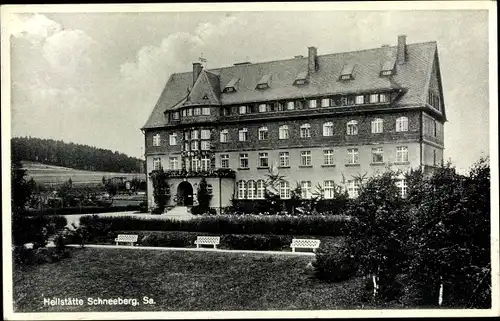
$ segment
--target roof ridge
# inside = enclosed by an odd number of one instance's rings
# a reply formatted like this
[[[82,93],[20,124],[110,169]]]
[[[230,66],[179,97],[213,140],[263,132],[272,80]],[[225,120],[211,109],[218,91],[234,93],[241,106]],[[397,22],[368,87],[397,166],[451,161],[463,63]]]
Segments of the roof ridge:
[[[389,48],[396,48],[398,45],[392,45],[394,46],[382,47],[370,48],[358,50],[355,50],[319,55],[316,57],[327,57],[336,55],[354,53],[371,51],[376,50],[381,50]],[[247,64],[241,66],[249,66],[258,65],[277,62],[283,62],[299,60],[303,59],[307,61],[307,56],[300,58],[296,58],[278,59]],[[212,71],[220,72],[221,70],[231,68],[238,67],[240,66],[231,65],[232,66],[227,66],[208,69],[203,69],[204,71],[209,72],[217,76],[219,75],[213,73]],[[429,41],[414,43],[407,44],[407,46],[412,46],[425,44],[436,43],[438,42],[434,40],[435,41]],[[173,73],[178,75],[183,74],[192,73],[189,71],[185,72]]]

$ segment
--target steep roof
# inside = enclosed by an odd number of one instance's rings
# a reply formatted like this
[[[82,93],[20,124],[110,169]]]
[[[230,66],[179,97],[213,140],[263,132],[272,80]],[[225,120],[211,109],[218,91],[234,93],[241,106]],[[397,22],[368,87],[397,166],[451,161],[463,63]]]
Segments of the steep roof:
[[[220,86],[218,76],[208,71],[202,70],[195,83],[181,106],[206,105],[221,105],[220,99]],[[178,104],[172,108],[178,108],[182,104]]]
[[[179,107],[185,103],[189,87],[194,86],[189,95],[198,100],[198,91],[208,95],[210,104],[223,105],[243,104],[253,102],[283,99],[303,98],[335,94],[365,92],[388,89],[400,88],[405,89],[405,93],[398,102],[397,106],[422,106],[426,102],[428,82],[437,51],[437,42],[428,42],[407,45],[407,61],[403,64],[396,64],[396,73],[390,77],[381,77],[380,72],[383,66],[389,61],[394,61],[397,53],[397,46],[383,47],[359,51],[322,55],[318,55],[317,60],[319,67],[317,71],[309,75],[308,84],[299,86],[293,84],[298,74],[302,71],[307,70],[308,62],[308,57],[259,63],[238,65],[202,71],[196,83],[192,86],[192,72],[180,73],[171,75],[152,112],[144,128],[152,128],[164,125],[165,121],[164,112]],[[239,78],[237,92],[221,93],[220,86],[228,83],[235,78]],[[347,81],[338,81],[344,66],[353,65],[353,80]],[[258,82],[265,74],[270,74],[269,89],[255,89]]]

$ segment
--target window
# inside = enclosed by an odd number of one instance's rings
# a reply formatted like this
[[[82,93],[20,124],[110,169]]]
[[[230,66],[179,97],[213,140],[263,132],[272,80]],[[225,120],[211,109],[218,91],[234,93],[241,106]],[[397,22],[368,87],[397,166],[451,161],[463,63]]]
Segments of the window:
[[[248,110],[247,106],[239,106],[239,114],[245,114],[249,111]]]
[[[270,74],[266,74],[262,76],[262,77],[257,84],[257,89],[264,89],[269,88],[269,84],[271,76]]]
[[[301,166],[311,166],[311,151],[302,151],[301,154]]]
[[[189,151],[190,149],[190,145],[188,141],[185,141],[184,144],[184,151]]]
[[[242,128],[244,129],[239,130],[239,141],[247,141],[248,139],[248,132],[247,128]]]
[[[396,148],[396,162],[401,163],[409,162],[408,161],[408,147],[406,146],[400,146]]]
[[[210,131],[211,130],[204,129],[202,130],[201,131],[201,139],[210,139],[211,134]]]
[[[185,131],[184,134],[184,140],[190,140],[190,133],[189,131]]]
[[[169,160],[169,166],[170,170],[178,170],[178,158],[176,157],[170,157]]]
[[[261,140],[267,140],[268,138],[268,131],[267,127],[261,127],[260,129],[259,127],[258,134],[258,139]]]
[[[188,114],[187,113],[186,109],[182,109],[182,111],[181,112],[183,117],[184,117]]]
[[[304,199],[310,199],[312,194],[311,191],[312,185],[311,181],[301,181],[301,197]]]
[[[259,104],[258,108],[259,112],[265,112],[269,111],[267,109],[267,104]]]
[[[379,101],[379,94],[371,94],[370,97],[370,103],[378,103]]]
[[[287,102],[286,105],[286,109],[289,110],[294,110],[295,108],[295,102],[291,101],[292,102]]]
[[[189,108],[186,110],[187,116],[193,116],[193,112],[192,108]]]
[[[191,131],[191,139],[199,139],[199,132],[198,130],[195,130]]]
[[[240,199],[245,199],[246,197],[246,191],[247,193],[246,185],[245,181],[238,181],[237,186],[237,198]]]
[[[371,132],[374,133],[382,133],[383,131],[383,120],[379,118],[377,118],[371,122]]]
[[[348,151],[348,164],[359,164],[359,152],[357,148],[350,148],[346,151]]]
[[[249,180],[247,183],[247,199],[254,199],[256,194],[256,185],[254,181],[253,180]]]
[[[161,158],[157,157],[159,158],[153,158],[153,170],[160,170],[162,168],[161,159]]]
[[[222,111],[222,115],[225,116],[229,116],[231,113],[231,107],[223,107]]]
[[[363,95],[359,95],[355,97],[355,104],[364,104],[364,97]]]
[[[184,159],[185,164],[185,168],[188,172],[189,171],[191,170],[190,165],[190,161],[189,157],[187,157]]]
[[[436,165],[437,163],[437,150],[435,149],[433,149],[433,164]]]
[[[289,199],[290,197],[290,185],[288,181],[284,181],[284,180],[280,182],[279,186],[279,190],[280,198],[283,199]]]
[[[347,106],[348,104],[348,98],[346,96],[342,96],[341,99],[341,106]]]
[[[191,170],[196,172],[201,170],[201,163],[199,158],[195,157],[194,156],[191,160]]]
[[[348,186],[348,194],[350,198],[354,198],[359,196],[359,182],[355,180],[348,180],[347,184]]]
[[[255,198],[258,199],[264,199],[265,191],[265,184],[264,180],[258,180],[256,184],[256,194]]]
[[[352,120],[347,123],[347,135],[357,135],[358,133],[358,122],[354,120]]]
[[[400,117],[396,119],[396,132],[403,132],[408,131],[408,118],[406,117]]]
[[[343,80],[349,80],[353,79],[353,75],[354,65],[352,64],[345,64],[341,72],[340,79]]]
[[[175,120],[179,120],[180,116],[179,118],[179,112],[177,111],[178,112],[173,112],[172,115],[172,119]]]
[[[327,122],[323,124],[323,136],[333,136],[333,122]]]
[[[249,166],[249,164],[248,153],[243,153],[241,154],[240,155],[240,168],[248,168]]]
[[[210,141],[201,141],[201,150],[210,150]]]
[[[393,74],[394,67],[395,63],[395,59],[388,59],[390,60],[386,60],[382,66],[380,74],[382,76],[389,76]]]
[[[202,110],[202,115],[210,115],[210,108],[208,107],[203,107]]]
[[[208,171],[210,169],[211,165],[211,159],[207,156],[203,156],[201,160],[201,167],[203,171]]]
[[[379,101],[382,103],[388,102],[389,101],[389,97],[388,94],[384,93],[383,93],[379,95]]]
[[[398,187],[400,194],[401,197],[404,198],[407,196],[408,188],[406,179],[401,179],[396,181],[396,186]]]
[[[221,163],[220,167],[223,168],[229,168],[229,154],[221,154],[220,157]]]
[[[289,137],[289,127],[287,125],[283,125],[279,127],[279,139],[288,139]]]
[[[324,198],[327,199],[333,199],[335,196],[335,184],[333,180],[325,180],[323,185],[324,193]]]
[[[315,100],[309,100],[308,103],[308,107],[311,108],[316,108],[317,106],[317,101]]]
[[[334,165],[334,150],[324,150],[324,165]]]
[[[303,138],[307,138],[311,137],[311,133],[310,128],[311,128],[310,124],[303,124],[300,128],[300,137]]]
[[[201,109],[199,107],[195,107],[193,110],[193,114],[194,116],[198,116],[201,115]]]
[[[152,142],[153,146],[160,146],[160,141],[161,139],[160,134],[155,134],[154,136],[153,134],[153,138]]]
[[[299,73],[296,78],[294,82],[294,85],[302,85],[307,83],[307,79],[308,71],[302,70],[304,71],[299,72]]]
[[[175,133],[171,134],[169,136],[169,144],[172,145],[177,145],[177,134]]]
[[[228,141],[228,131],[229,130],[225,129],[220,132],[220,142],[223,143],[227,143]]]
[[[263,153],[259,153],[259,167],[266,167],[266,169],[269,165],[268,158],[268,153],[266,152],[261,152]]]
[[[281,152],[279,153],[280,167],[289,167],[290,165],[290,159],[289,152]]]
[[[372,163],[382,163],[384,162],[383,155],[383,148],[381,147],[377,147],[379,148],[372,148]]]
[[[331,100],[328,98],[323,98],[325,99],[321,99],[321,107],[327,107],[331,106]]]
[[[239,80],[239,78],[238,77],[234,77],[228,82],[223,91],[225,93],[230,92],[234,92],[236,91],[236,87]]]
[[[199,150],[199,142],[197,141],[192,141],[191,144],[191,149],[192,151],[196,151]]]

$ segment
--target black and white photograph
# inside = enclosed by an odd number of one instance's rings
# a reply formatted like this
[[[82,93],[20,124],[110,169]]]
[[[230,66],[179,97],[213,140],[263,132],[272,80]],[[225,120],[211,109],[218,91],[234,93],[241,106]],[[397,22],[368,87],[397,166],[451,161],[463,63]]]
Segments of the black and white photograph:
[[[125,4],[2,6],[2,212],[4,320],[130,319],[327,318],[418,316],[499,316],[498,217],[498,107],[496,3],[490,1],[382,2]]]

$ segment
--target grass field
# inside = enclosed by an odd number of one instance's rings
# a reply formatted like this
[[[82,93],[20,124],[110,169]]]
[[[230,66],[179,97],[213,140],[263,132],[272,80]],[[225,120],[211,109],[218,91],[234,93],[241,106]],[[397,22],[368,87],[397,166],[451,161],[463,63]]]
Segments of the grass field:
[[[345,309],[361,308],[356,299],[363,282],[360,278],[334,284],[325,283],[313,277],[313,270],[306,266],[315,258],[256,254],[140,250],[83,248],[72,250],[72,257],[56,263],[50,263],[37,266],[26,266],[15,269],[13,277],[14,291],[14,306],[16,312],[60,312],[123,311],[205,311],[242,310]],[[136,298],[140,304],[136,306],[99,305],[87,305],[87,297],[98,298]],[[81,298],[85,302],[83,306],[61,306],[51,307],[43,305],[43,298]],[[144,295],[156,301],[154,305],[147,305],[142,302]]]
[[[88,171],[74,169],[32,162],[22,162],[23,168],[27,170],[28,177],[32,177],[38,183],[49,184],[59,184],[64,182],[71,178],[74,184],[89,184],[102,182],[102,177],[104,176],[108,178],[113,177],[125,177],[129,179],[136,177],[143,179],[146,178],[145,174],[129,173],[116,173],[110,172]]]

